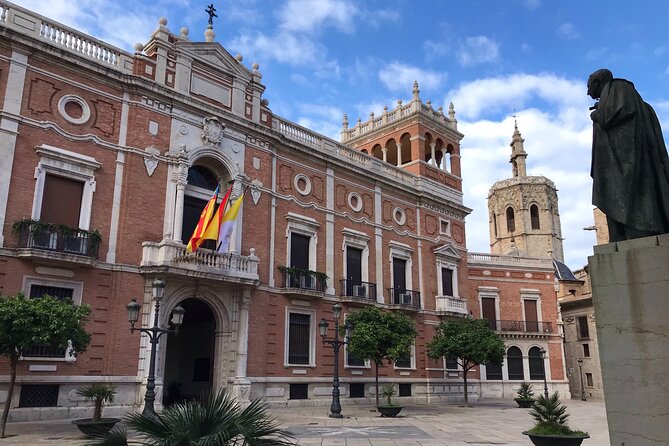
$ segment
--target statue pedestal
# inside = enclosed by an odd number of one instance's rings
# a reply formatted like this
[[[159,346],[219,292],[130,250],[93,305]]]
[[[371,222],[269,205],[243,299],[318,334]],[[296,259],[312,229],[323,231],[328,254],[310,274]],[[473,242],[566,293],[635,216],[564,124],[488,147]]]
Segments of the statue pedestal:
[[[604,392],[611,446],[646,446],[664,444],[669,438],[669,234],[596,246],[589,262]]]

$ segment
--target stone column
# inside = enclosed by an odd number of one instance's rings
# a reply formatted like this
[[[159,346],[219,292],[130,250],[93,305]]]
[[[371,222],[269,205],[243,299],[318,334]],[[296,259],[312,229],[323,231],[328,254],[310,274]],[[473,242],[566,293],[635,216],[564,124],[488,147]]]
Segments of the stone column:
[[[239,316],[237,334],[236,365],[234,387],[236,398],[241,402],[249,402],[250,382],[247,377],[248,343],[249,301],[250,303],[250,289],[243,289],[241,299],[240,297]]]
[[[383,147],[385,148],[382,148],[383,156],[383,161],[386,162],[387,162],[387,154],[388,150],[387,147]]]
[[[447,166],[448,164],[445,157],[449,155],[446,149],[442,148],[441,150],[442,158],[441,162],[442,164],[442,170],[447,172],[448,170]]]
[[[431,164],[436,167],[436,152],[435,150],[436,146],[436,142],[435,144],[434,142],[430,144],[431,154]]]
[[[669,331],[669,300],[667,296],[667,272],[669,268],[669,234],[594,246],[594,256],[589,257],[597,335],[611,446],[654,446],[666,443],[669,438],[669,381],[666,374],[669,369],[669,343],[667,339]]]
[[[398,167],[402,165],[402,149],[401,142],[399,142],[396,144],[397,150],[397,164],[396,164]]]
[[[182,150],[178,157],[178,162],[174,180],[176,183],[176,195],[174,215],[174,222],[173,239],[177,241],[182,241],[182,227],[183,217],[184,199],[185,187],[187,183],[188,167],[188,162],[185,150]]]

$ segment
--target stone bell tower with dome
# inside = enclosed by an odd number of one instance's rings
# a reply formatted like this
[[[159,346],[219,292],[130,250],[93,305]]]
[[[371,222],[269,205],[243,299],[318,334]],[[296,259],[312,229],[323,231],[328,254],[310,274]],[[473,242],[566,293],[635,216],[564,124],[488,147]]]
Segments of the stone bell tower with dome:
[[[488,195],[488,202],[491,252],[495,254],[512,255],[521,255],[535,257],[549,257],[562,262],[564,257],[558,204],[557,189],[551,180],[543,176],[527,176],[526,161],[527,153],[524,149],[524,140],[515,123],[511,144],[512,150],[510,160],[512,167],[512,177],[495,183],[491,188]]]

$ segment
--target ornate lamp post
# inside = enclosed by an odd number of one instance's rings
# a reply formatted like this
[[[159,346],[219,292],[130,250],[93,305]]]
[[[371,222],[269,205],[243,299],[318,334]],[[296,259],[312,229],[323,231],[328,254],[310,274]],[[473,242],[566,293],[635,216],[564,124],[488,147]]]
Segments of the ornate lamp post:
[[[153,327],[146,327],[134,328],[139,316],[141,305],[134,299],[127,305],[128,317],[131,333],[137,330],[148,335],[151,346],[151,350],[149,367],[145,397],[145,405],[142,414],[146,416],[156,416],[154,405],[155,397],[155,371],[156,349],[160,338],[163,334],[170,333],[177,333],[179,328],[183,321],[185,309],[179,305],[172,310],[172,318],[171,322],[175,329],[163,328],[159,326],[159,315],[160,303],[164,295],[165,283],[162,279],[157,279],[152,282],[153,295],[153,299],[155,303],[155,309]]]
[[[353,328],[348,320],[345,325],[346,335],[344,340],[339,340],[339,319],[341,315],[341,306],[338,302],[333,305],[333,316],[335,324],[334,338],[330,339],[326,338],[329,324],[324,318],[318,323],[323,344],[328,344],[332,346],[334,353],[334,368],[333,381],[332,400],[329,417],[336,418],[343,418],[341,411],[339,384],[339,353],[341,346],[347,344]]]
[[[547,400],[549,397],[547,385],[546,374],[545,362],[546,354],[546,350],[542,348],[541,348],[539,352],[540,353],[540,357],[542,361],[543,381],[544,381],[544,395]]]
[[[582,373],[583,360],[582,358],[578,358],[577,360],[579,368],[579,377],[580,383],[581,399],[582,401],[586,401],[586,399],[584,387],[583,372]]]

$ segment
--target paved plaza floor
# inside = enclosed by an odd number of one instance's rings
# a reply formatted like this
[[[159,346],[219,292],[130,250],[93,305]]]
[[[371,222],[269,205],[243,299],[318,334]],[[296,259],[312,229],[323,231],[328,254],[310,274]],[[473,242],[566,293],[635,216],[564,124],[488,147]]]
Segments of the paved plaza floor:
[[[521,432],[533,425],[527,409],[516,408],[513,401],[499,400],[483,400],[468,408],[443,404],[418,404],[406,406],[397,418],[383,418],[370,406],[343,406],[343,419],[328,418],[328,406],[308,407],[273,407],[270,411],[277,419],[283,428],[292,432],[302,446],[359,446],[363,445],[384,446],[481,446],[485,445],[530,446],[531,442]],[[86,440],[68,420],[8,423],[7,433],[14,436],[0,440],[0,445],[51,445],[58,446],[86,444]],[[608,429],[603,401],[592,401],[566,400],[572,426],[589,432],[591,439],[584,441],[583,446],[609,446]]]

